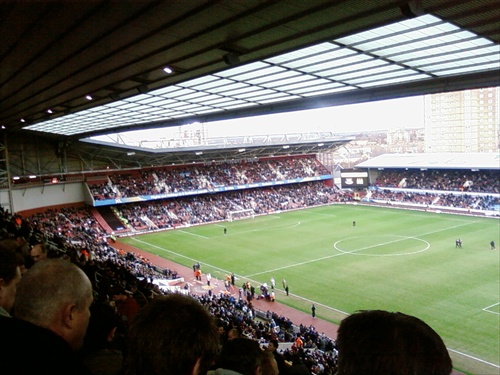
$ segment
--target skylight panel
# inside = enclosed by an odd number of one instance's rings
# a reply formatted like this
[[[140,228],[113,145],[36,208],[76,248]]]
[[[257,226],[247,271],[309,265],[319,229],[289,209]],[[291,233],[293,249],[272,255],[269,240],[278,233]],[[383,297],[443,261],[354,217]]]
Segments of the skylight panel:
[[[415,73],[413,73],[413,74],[401,76],[402,77],[396,77],[389,79],[378,80],[374,80],[363,82],[358,83],[357,86],[364,88],[379,86],[391,84],[397,84],[406,82],[410,81],[414,81],[418,79],[422,79],[429,78],[429,76],[421,74]]]
[[[173,98],[183,97],[181,96],[187,95],[196,91],[186,88],[180,88],[180,87],[176,90],[168,93],[164,93],[160,96],[164,97]]]
[[[178,113],[178,111],[171,108],[165,108],[163,109],[162,109],[155,114],[158,116],[163,116],[161,117],[168,116],[172,116]]]
[[[109,108],[113,108],[117,107],[123,103],[123,101],[122,100],[118,100],[120,101],[111,102],[104,104],[103,107]],[[65,117],[67,117],[66,115]]]
[[[356,54],[356,52],[352,50],[345,48],[338,48],[338,47],[334,50],[332,50],[325,54],[317,54],[303,59],[290,62],[283,65],[289,68],[299,69],[305,71],[306,71],[308,66],[314,66],[325,61],[335,61],[341,58],[348,56],[352,56]]]
[[[161,108],[155,107],[143,107],[145,108],[141,108],[141,112],[152,113],[158,112],[162,109]]]
[[[190,113],[181,113],[183,112],[179,113],[180,114],[174,117],[176,118],[181,118],[190,117],[193,115]]]
[[[205,107],[205,108],[197,110],[196,113],[197,114],[203,114],[207,113],[218,112],[219,110],[220,109],[216,108]]]
[[[257,96],[250,99],[251,101],[259,103],[262,103],[267,100],[281,98],[286,97],[290,97],[291,95],[285,93],[279,92],[274,92],[272,93],[268,93],[264,95]]]
[[[295,77],[301,73],[287,70],[284,70],[279,73],[267,76],[260,77],[253,79],[249,80],[248,83],[255,85],[260,85],[258,84],[266,83],[271,85],[275,84],[273,82],[279,81],[284,79],[288,79],[294,77]]]
[[[158,117],[151,114],[145,113],[138,113],[134,115],[134,118],[139,119],[149,119],[147,120],[155,119]]]
[[[348,45],[356,45],[374,39],[378,39],[395,34],[403,34],[415,28],[420,28],[434,24],[443,23],[440,19],[434,16],[427,15],[407,20],[391,25],[382,27],[337,39],[334,41]]]
[[[115,108],[109,108],[109,107],[105,105],[104,107],[103,105],[102,113],[111,114],[117,111],[117,109]]]
[[[420,53],[410,54],[403,56],[405,59],[400,60],[403,62],[408,59],[409,60],[413,60],[412,65],[416,67],[420,67],[435,61],[440,62],[453,60],[460,59],[468,59],[480,57],[488,57],[492,60],[498,59],[498,54],[495,53],[493,48],[486,48],[484,49],[477,49],[462,51],[445,50],[445,51],[435,54],[422,54]]]
[[[197,104],[193,103],[192,104],[188,104],[181,106],[177,107],[176,109],[180,111],[184,111],[193,112],[191,111],[197,108],[199,108],[203,107]]]
[[[230,97],[219,97],[219,98],[206,101],[203,103],[207,106],[215,106],[221,103],[225,103],[237,100]]]
[[[325,79],[309,79],[311,80],[297,82],[295,83],[277,87],[278,88],[282,91],[291,92],[292,90],[296,90],[301,88],[315,86],[322,84],[327,84],[331,83],[331,82]]]
[[[149,98],[151,96],[148,94],[139,94],[132,97],[123,100],[126,101],[134,101],[132,102],[138,101]]]
[[[297,51],[294,51],[270,58],[265,60],[266,61],[274,64],[278,64],[282,65],[287,62],[300,59],[301,60],[308,56],[315,55],[334,49],[338,48],[337,46],[332,44],[328,42],[329,43],[322,43],[317,45],[304,48]]]
[[[178,110],[178,107],[185,105],[186,103],[182,101],[176,101],[171,104],[167,106],[169,107],[163,107],[169,109],[173,109]]]
[[[284,87],[287,87],[293,84],[298,83],[307,82],[307,84],[314,84],[316,78],[312,76],[304,75],[300,75],[286,79],[281,80],[278,82],[274,82],[273,84],[275,88],[280,88],[280,90],[284,90]]]
[[[190,101],[194,103],[198,103],[203,104],[210,100],[215,100],[224,97],[224,96],[213,94],[205,94],[205,95],[195,98],[191,99]]]
[[[207,95],[206,93],[197,91],[193,91],[195,92],[188,93],[187,95],[182,95],[175,98],[178,100],[187,101],[191,101],[190,100],[202,97],[206,97]]]
[[[233,100],[226,102],[217,104],[217,107],[224,108],[232,107],[232,106],[245,104],[249,102],[242,100]]]
[[[124,109],[126,110],[133,111],[137,111],[144,107],[146,105],[143,105],[135,103],[135,106]]]
[[[484,63],[489,64],[489,61],[481,58],[472,58],[474,59],[470,59],[464,60],[460,59],[447,62],[442,62],[438,64],[436,64],[431,67],[427,66],[426,69],[432,72],[433,71],[437,71],[445,69],[451,69],[458,68],[462,66],[468,66],[475,67],[477,70],[477,65],[483,65]]]
[[[232,77],[236,75],[240,75],[245,73],[247,72],[259,70],[264,68],[269,67],[269,64],[262,62],[255,62],[248,64],[216,73],[215,76],[224,77],[228,78],[229,77],[233,78]]]
[[[256,91],[242,94],[238,95],[239,98],[246,99],[263,95],[268,94],[274,94],[275,92],[274,90],[266,89],[262,89]]]
[[[459,43],[463,41],[470,40],[479,39],[477,36],[465,31],[461,30],[461,31],[439,35],[437,35],[432,39],[441,43]]]
[[[389,35],[398,34],[402,33],[408,30],[408,26],[400,22],[399,22],[388,25],[387,25],[382,28],[378,28],[372,31],[377,34],[375,35],[382,36]],[[380,31],[379,33],[379,29],[383,29]]]
[[[247,86],[239,89],[233,90],[229,90],[224,93],[228,96],[239,96],[244,93],[247,93],[256,91],[260,90],[260,88],[256,86]]]
[[[377,72],[376,68],[381,66],[388,67],[392,66],[388,62],[381,60],[376,59],[372,59],[364,62],[358,63],[354,65],[344,65],[328,70],[318,72],[315,74],[325,77],[333,77],[338,78],[346,73],[353,73],[359,75],[361,71],[365,71],[370,73]]]
[[[273,66],[269,66],[267,67],[259,70],[253,71],[238,75],[233,76],[230,78],[239,81],[245,81],[245,82],[249,81],[253,79],[259,78],[263,76],[275,74],[276,73],[285,71],[285,69],[281,67]]]
[[[425,54],[427,51],[422,52],[422,51],[416,49],[415,45],[398,44],[398,45],[391,46],[384,48],[382,48],[376,51],[372,51],[372,53],[389,58],[393,59],[399,55],[401,55],[405,53],[410,52]],[[426,43],[424,47],[425,51],[430,46]]]
[[[414,71],[402,69],[397,70],[381,74],[367,76],[363,77],[355,78],[349,80],[345,80],[345,82],[350,83],[348,84],[358,85],[363,82],[381,81],[392,78],[410,75],[414,75],[415,73]]]
[[[228,109],[234,109],[247,107],[251,106],[255,106],[257,104],[250,102],[242,102],[244,103],[229,106],[225,107],[226,111]]]
[[[151,96],[148,98],[137,101],[134,102],[142,104],[147,104],[157,102],[162,100],[162,98],[158,96]]]
[[[302,96],[307,97],[319,96],[328,94],[332,94],[340,92],[343,92],[351,90],[356,89],[355,87],[343,86],[339,88],[332,88],[321,90],[316,90],[308,92],[303,93]]]
[[[86,112],[86,113],[90,114],[94,112],[99,112],[101,111],[101,107],[91,107],[93,108],[89,108],[85,110]]]
[[[374,76],[382,73],[405,69],[403,67],[395,65],[385,64],[387,65],[376,67],[371,69],[367,69],[346,71],[342,74],[334,75],[335,79],[342,81],[348,80],[354,78]]]
[[[165,94],[169,95],[168,94],[179,89],[179,86],[173,85],[172,86],[168,86],[163,88],[154,90],[150,92],[151,95],[158,96],[162,96],[162,98]]]
[[[234,81],[227,79],[226,79],[215,77],[217,79],[215,79],[203,84],[195,86],[190,86],[192,87],[198,91],[210,91],[214,89],[216,89],[227,86],[228,85],[234,84]]]
[[[289,90],[290,93],[298,95],[307,95],[308,93],[327,92],[334,92],[330,90],[339,89],[337,88],[342,87],[346,86],[342,84],[337,82],[327,82],[327,83],[304,87],[302,88],[298,88],[293,90]]]
[[[223,93],[227,93],[229,91],[249,87],[249,85],[245,83],[232,81],[233,80],[224,80],[225,83],[217,87],[215,87],[208,89],[203,90],[213,94]]]
[[[177,85],[181,87],[185,87],[185,88],[197,86],[204,85],[219,81],[218,77],[211,75],[207,75],[209,76],[204,76],[197,78],[184,82],[178,83]]]
[[[341,65],[345,65],[354,66],[359,63],[363,63],[368,61],[372,61],[374,60],[371,56],[363,55],[351,55],[353,56],[346,57],[341,59],[334,62],[330,62],[319,64],[318,64],[314,67],[319,71],[330,69],[333,67],[337,67]]]
[[[137,104],[132,102],[124,101],[117,107],[122,110],[125,109],[127,109],[137,107]]]
[[[179,102],[176,100],[172,99],[162,98],[162,100],[154,103],[154,106],[161,107],[167,107],[173,104]]]
[[[286,97],[276,97],[268,99],[261,100],[260,103],[261,104],[265,104],[274,103],[282,101],[295,99],[299,99],[300,97],[297,96],[297,97],[287,95]]]
[[[126,117],[127,114],[128,116],[129,111],[121,110],[119,110],[114,113],[109,115],[112,116],[114,118],[122,117]]]
[[[424,49],[413,49],[408,51],[404,53],[396,54],[387,54],[387,57],[395,61],[399,61],[399,62],[412,59],[416,59],[425,58],[434,55],[440,55],[445,58],[447,57],[442,55],[451,53],[455,54],[464,52],[469,54],[469,56],[473,56],[477,53],[481,53],[482,45],[484,44],[478,44],[468,41],[458,43],[450,44],[444,44],[427,47]],[[491,46],[493,46],[492,42],[487,43]],[[387,52],[397,52],[395,51],[384,51]]]

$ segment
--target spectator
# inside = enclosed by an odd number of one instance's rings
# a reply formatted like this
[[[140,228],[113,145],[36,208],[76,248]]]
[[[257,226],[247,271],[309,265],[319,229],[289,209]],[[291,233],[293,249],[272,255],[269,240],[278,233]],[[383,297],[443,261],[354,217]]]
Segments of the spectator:
[[[280,374],[285,374],[287,367],[286,363],[283,357],[277,350],[279,346],[279,341],[276,339],[271,339],[266,349],[273,354],[274,357],[277,363],[277,365]]]
[[[216,364],[216,370],[207,372],[207,375],[260,375],[262,371],[262,349],[257,341],[249,338],[238,338],[226,342],[223,347]]]
[[[286,374],[283,372],[279,371],[278,366],[278,365],[275,358],[270,351],[263,351],[262,354],[262,375],[271,375]]]
[[[34,263],[44,260],[48,258],[48,250],[46,244],[42,243],[37,243],[31,248],[30,253],[32,259]]]
[[[140,308],[139,304],[132,295],[128,294],[126,290],[122,286],[117,285],[112,288],[110,295],[111,300],[114,302],[118,313],[121,317],[123,321],[124,326],[128,327]]]
[[[83,271],[69,261],[58,259],[48,259],[34,265],[23,277],[18,286],[13,311],[14,318],[0,317],[0,330],[2,337],[0,344],[0,351],[2,355],[2,372],[20,374],[40,374],[63,375],[72,374],[76,375],[91,374],[77,357],[76,352],[82,345],[90,315],[89,308],[93,300],[91,283]],[[29,347],[29,357],[26,351]]]
[[[291,365],[287,370],[286,374],[289,375],[311,375],[311,374],[307,367],[304,363],[300,354],[301,350],[294,355],[292,357],[292,363]]]
[[[0,315],[10,317],[10,312],[14,303],[17,285],[21,280],[21,266],[23,263],[22,255],[9,248],[0,248]]]
[[[452,370],[452,363],[447,350],[441,338],[433,329],[420,319],[399,312],[395,313],[379,310],[358,312],[344,319],[340,324],[337,341],[339,355],[338,360],[338,375],[385,375],[389,374],[410,375],[449,375]]]
[[[236,339],[241,337],[240,331],[236,328],[231,328],[227,333],[227,340],[231,340]]]
[[[213,318],[203,306],[193,298],[179,294],[171,294],[164,297],[159,297],[148,303],[138,314],[130,326],[124,363],[124,375],[130,375],[204,375],[219,350],[219,337]]]
[[[121,369],[123,358],[121,345],[115,341],[115,337],[117,330],[122,324],[121,320],[114,307],[105,302],[94,303],[91,307],[91,315],[81,354],[85,365],[91,370],[94,375],[117,375]]]

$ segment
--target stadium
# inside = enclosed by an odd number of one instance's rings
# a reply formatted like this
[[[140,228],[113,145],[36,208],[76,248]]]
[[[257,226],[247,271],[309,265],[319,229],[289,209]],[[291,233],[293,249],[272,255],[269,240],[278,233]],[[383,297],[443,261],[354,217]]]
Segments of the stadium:
[[[499,224],[500,212],[499,98],[500,74],[499,10],[494,1],[416,1],[289,1],[269,2],[143,1],[124,4],[104,2],[1,2],[0,28],[4,37],[0,98],[0,191],[2,241],[17,240],[16,250],[26,258],[26,268],[33,266],[32,249],[40,245],[44,257],[64,257],[90,272],[95,301],[107,298],[119,287],[142,303],[173,291],[198,296],[229,332],[239,316],[238,328],[250,337],[259,323],[268,333],[255,336],[263,345],[273,337],[291,354],[297,336],[307,345],[301,356],[310,374],[335,374],[337,364],[336,327],[346,317],[360,310],[400,311],[423,319],[442,337],[453,363],[454,374],[500,374]],[[227,135],[211,136],[210,123],[249,118],[257,124],[262,116],[472,90],[494,94],[492,129],[494,152],[458,152],[385,153],[344,165],[335,155],[354,141],[354,135],[335,131],[335,118],[329,131],[319,131],[307,123],[302,131],[287,131],[286,123],[271,125],[266,134],[235,134],[227,124]],[[471,146],[480,142],[465,131],[459,141]],[[149,138],[131,139],[137,131],[149,132]],[[220,315],[221,305],[232,314]]]

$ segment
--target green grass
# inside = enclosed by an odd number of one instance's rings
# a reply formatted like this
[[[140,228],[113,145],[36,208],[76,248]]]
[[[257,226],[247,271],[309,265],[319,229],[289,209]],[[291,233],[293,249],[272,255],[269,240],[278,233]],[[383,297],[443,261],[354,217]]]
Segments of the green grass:
[[[232,222],[193,227],[121,239],[134,246],[190,267],[195,259],[201,263],[203,271],[220,278],[231,272],[236,273],[239,283],[248,279],[257,286],[274,276],[279,287],[283,278],[287,280],[292,295],[287,299],[282,292],[276,296],[279,301],[308,312],[311,300],[317,304],[317,316],[337,323],[347,314],[363,309],[383,309],[407,313],[423,319],[440,334],[451,351],[455,365],[463,371],[476,374],[498,374],[500,326],[499,305],[500,299],[499,250],[491,251],[488,243],[493,240],[500,245],[499,221],[495,219],[481,218],[351,205],[337,205],[265,216]],[[454,241],[458,238],[462,239],[463,247],[456,250]],[[224,225],[228,230],[227,236],[222,233]],[[358,227],[351,227],[354,219]]]

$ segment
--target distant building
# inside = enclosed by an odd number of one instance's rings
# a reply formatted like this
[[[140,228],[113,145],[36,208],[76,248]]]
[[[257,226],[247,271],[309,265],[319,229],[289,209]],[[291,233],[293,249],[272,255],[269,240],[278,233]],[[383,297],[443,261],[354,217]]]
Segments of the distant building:
[[[445,152],[462,153],[478,153],[498,152],[500,147],[499,137],[500,133],[500,87],[487,88],[435,94],[425,95],[425,153],[441,153]]]
[[[388,153],[419,153],[424,152],[424,129],[421,128],[417,129],[408,129],[403,128],[399,129],[389,130],[387,133],[387,144],[386,148]]]

